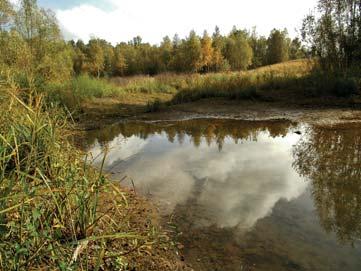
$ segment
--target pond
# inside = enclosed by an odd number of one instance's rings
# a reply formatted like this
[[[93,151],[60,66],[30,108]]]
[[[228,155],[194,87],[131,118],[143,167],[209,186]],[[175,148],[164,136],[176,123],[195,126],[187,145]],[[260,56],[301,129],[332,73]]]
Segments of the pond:
[[[128,175],[126,183],[140,193],[154,200],[160,207],[161,213],[178,234],[176,239],[184,245],[181,249],[185,259],[196,270],[361,270],[361,124],[338,125],[331,127],[320,127],[294,123],[282,120],[268,121],[251,121],[208,119],[199,119],[174,122],[126,122],[108,126],[98,131],[89,132],[86,144],[94,159],[94,163],[99,165],[105,152],[107,153],[104,169],[117,181]]]

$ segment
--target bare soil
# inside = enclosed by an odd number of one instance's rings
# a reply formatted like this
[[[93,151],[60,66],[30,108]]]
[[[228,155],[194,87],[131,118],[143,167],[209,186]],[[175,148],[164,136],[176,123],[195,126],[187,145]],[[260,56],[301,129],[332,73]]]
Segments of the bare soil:
[[[298,122],[303,122],[311,124],[327,125],[340,123],[361,122],[361,103],[346,104],[341,102],[334,101],[326,106],[319,104],[314,105],[310,104],[278,102],[242,101],[232,101],[224,99],[205,99],[196,102],[164,107],[157,112],[151,113],[144,113],[140,109],[132,114],[130,110],[125,114],[123,111],[118,114],[114,112],[110,115],[100,113],[84,119],[79,123],[78,127],[82,130],[87,130],[98,129],[104,125],[110,124],[125,120],[140,120],[149,121],[182,120],[200,118],[222,118],[244,120],[268,120],[283,119]]]

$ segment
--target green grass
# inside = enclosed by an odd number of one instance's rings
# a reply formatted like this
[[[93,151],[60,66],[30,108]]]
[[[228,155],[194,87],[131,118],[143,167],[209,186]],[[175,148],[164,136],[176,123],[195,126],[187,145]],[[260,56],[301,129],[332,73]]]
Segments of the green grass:
[[[130,96],[130,94],[158,94],[156,93],[169,94],[176,93],[177,89],[173,86],[169,85],[151,77],[138,77],[123,79],[119,78],[117,79],[99,79],[91,77],[87,75],[83,75],[74,78],[68,82],[60,83],[54,83],[48,84],[43,87],[45,93],[49,101],[60,105],[64,105],[75,115],[81,110],[84,103],[88,103],[95,99],[110,98],[117,100],[123,100]]]
[[[83,76],[76,77],[67,82],[59,83],[51,83],[44,85],[43,90],[45,94],[46,94],[50,101],[58,103],[67,107],[72,110],[76,110],[80,108],[82,102],[96,98],[114,97],[118,97],[124,94],[124,90],[110,83],[104,79],[99,79],[91,77],[87,75],[81,75]]]

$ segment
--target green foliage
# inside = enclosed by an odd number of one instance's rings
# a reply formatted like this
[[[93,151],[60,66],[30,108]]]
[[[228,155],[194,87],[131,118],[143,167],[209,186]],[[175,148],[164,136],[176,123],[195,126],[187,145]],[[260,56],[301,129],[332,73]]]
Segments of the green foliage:
[[[257,68],[262,66],[267,65],[267,48],[268,50],[267,44],[267,40],[264,36],[258,37],[255,29],[254,29],[250,38],[250,45],[253,51],[252,69],[253,68]]]
[[[7,30],[0,30],[0,64],[11,69],[13,74],[18,74],[19,78],[27,78],[22,82],[27,81],[26,86],[30,88],[35,82],[46,81],[63,81],[69,79],[72,73],[72,61],[70,48],[66,45],[61,36],[54,14],[50,11],[38,8],[36,1],[23,0],[19,9],[15,12],[10,13],[12,17],[7,20],[9,23]]]
[[[282,31],[275,29],[273,30],[272,30],[270,35],[267,41],[267,56],[268,64],[274,64],[284,62],[288,60],[289,58],[289,49],[290,41],[288,37],[288,33],[287,30]]]
[[[361,58],[361,0],[340,1],[336,0],[319,0],[316,11],[307,16],[304,20],[302,31],[303,38],[308,44],[312,50],[313,54],[319,58],[322,68],[328,72],[348,71],[348,69],[360,66]]]
[[[95,98],[112,97],[117,97],[121,96],[124,92],[124,90],[110,83],[104,79],[99,79],[93,78],[87,75],[82,75],[69,80],[62,83],[47,83],[43,88],[44,93],[46,96],[49,102],[58,104],[64,106],[74,114],[79,113],[81,103],[87,100]]]
[[[293,39],[290,45],[289,52],[289,58],[292,60],[306,58],[307,55],[305,47],[303,46],[301,40],[298,38],[294,38],[296,39]]]
[[[65,121],[61,113],[56,109],[45,107],[39,95],[30,103],[26,103],[19,98],[12,89],[5,86],[1,88],[0,105],[0,223],[0,243],[0,269],[5,270],[23,270],[48,268],[55,269],[64,269],[91,268],[100,251],[105,248],[100,239],[107,239],[103,235],[118,234],[123,238],[128,238],[133,235],[120,233],[112,223],[99,213],[100,193],[107,191],[110,187],[105,178],[85,164],[80,153],[72,147],[65,140],[64,127]],[[73,256],[79,246],[87,247],[88,242],[94,242],[82,255]],[[119,199],[124,197],[117,191]],[[117,204],[123,204],[121,199]]]
[[[140,214],[144,209],[137,211],[137,206],[129,195],[121,191],[118,185],[105,178],[102,174],[103,161],[99,172],[90,165],[88,157],[68,143],[70,130],[62,110],[44,103],[42,96],[34,92],[29,94],[21,91],[11,77],[0,82],[0,270],[113,270],[120,266],[137,269],[149,259],[154,267],[154,261],[148,253],[149,243],[154,247],[168,247],[167,241],[162,243],[158,230],[146,219],[138,224],[132,218],[133,214]]]
[[[253,54],[252,48],[249,44],[248,40],[247,33],[242,32],[237,30],[236,32],[231,33],[230,37],[227,39],[225,49],[225,57],[233,70],[245,70],[252,64]]]
[[[221,35],[219,28],[216,28],[211,38],[205,30],[204,34],[201,38],[192,30],[187,38],[181,39],[176,34],[172,42],[167,35],[158,46],[142,42],[141,37],[136,37],[127,43],[121,42],[114,47],[104,40],[92,39],[86,45],[82,41],[70,42],[73,49],[74,72],[78,75],[86,73],[99,77],[127,76],[140,75],[154,75],[166,72],[189,73],[198,73],[217,72],[233,70],[246,70],[250,67],[254,68],[269,64],[271,56],[274,63],[282,62],[289,58],[298,59],[305,56],[302,44],[296,39],[291,43],[285,31],[274,30],[268,40],[264,37],[259,37],[255,31],[251,34],[246,30],[239,30],[235,27],[230,34],[225,36]]]

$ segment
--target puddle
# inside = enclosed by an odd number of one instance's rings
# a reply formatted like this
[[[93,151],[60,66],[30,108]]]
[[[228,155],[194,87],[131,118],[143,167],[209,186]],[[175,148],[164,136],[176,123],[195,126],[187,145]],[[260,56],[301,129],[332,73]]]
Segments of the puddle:
[[[343,125],[327,128],[314,127],[283,121],[247,121],[212,119],[199,119],[176,122],[131,122],[108,126],[101,130],[89,132],[86,144],[94,159],[94,164],[99,164],[106,149],[105,169],[116,180],[126,176],[133,180],[137,193],[141,193],[159,204],[162,214],[176,229],[179,234],[177,238],[184,246],[182,252],[186,260],[196,270],[361,270],[361,264],[361,133],[361,125]]]

